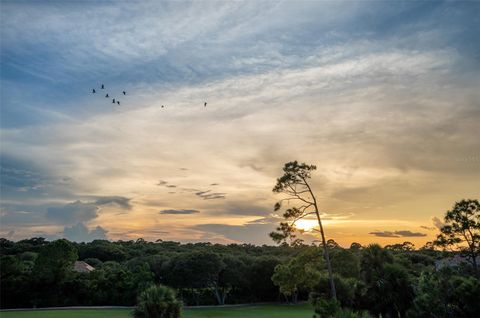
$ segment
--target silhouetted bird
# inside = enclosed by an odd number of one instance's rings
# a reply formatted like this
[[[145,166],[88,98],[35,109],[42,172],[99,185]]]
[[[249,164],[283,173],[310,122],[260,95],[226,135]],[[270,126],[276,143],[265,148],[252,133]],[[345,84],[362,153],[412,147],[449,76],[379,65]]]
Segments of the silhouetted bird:
[[[109,97],[108,93],[104,96],[107,98]]]
[[[104,89],[104,84],[102,84],[101,87],[101,89]]]
[[[204,105],[205,108],[207,106],[207,102],[205,102]]]
[[[95,89],[92,89],[92,93],[96,93]]]
[[[123,95],[126,95],[126,91],[123,91]]]
[[[117,104],[120,105],[120,103],[121,102],[117,101]]]
[[[112,99],[112,103],[115,103],[115,99]]]

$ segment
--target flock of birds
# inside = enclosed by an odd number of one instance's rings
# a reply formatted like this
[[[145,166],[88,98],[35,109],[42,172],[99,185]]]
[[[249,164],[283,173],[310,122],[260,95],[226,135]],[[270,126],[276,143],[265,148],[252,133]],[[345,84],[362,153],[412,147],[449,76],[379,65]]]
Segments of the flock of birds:
[[[117,103],[116,104],[120,105],[120,100],[116,99],[117,98],[112,98],[112,102],[113,104]],[[96,89],[94,88],[92,88],[92,94],[96,94]],[[105,89],[105,85],[103,84],[101,84],[101,90],[103,90]],[[110,98],[109,93],[108,95],[108,91],[105,96],[105,98]],[[124,89],[122,92],[124,96],[126,95],[126,91]],[[206,107],[207,106],[207,102],[204,102],[204,107]],[[163,108],[166,106],[162,105],[161,104],[161,108]]]
[[[116,104],[120,105],[120,101],[117,99],[113,98],[112,101],[113,104],[118,103]],[[92,94],[95,94],[96,93],[96,89],[94,88],[92,88]],[[105,85],[103,84],[101,84],[101,88],[102,90],[105,89]],[[110,97],[108,93],[108,91],[105,96],[105,98],[109,98]],[[126,91],[124,89],[122,92],[124,96],[126,95]]]

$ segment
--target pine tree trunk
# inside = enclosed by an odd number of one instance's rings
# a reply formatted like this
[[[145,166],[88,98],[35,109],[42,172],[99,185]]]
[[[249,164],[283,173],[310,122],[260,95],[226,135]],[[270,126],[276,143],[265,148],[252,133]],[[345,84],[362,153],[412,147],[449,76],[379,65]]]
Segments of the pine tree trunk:
[[[315,212],[319,225],[321,235],[322,239],[322,243],[324,251],[324,257],[326,261],[330,284],[331,294],[332,299],[337,300],[336,294],[336,290],[333,278],[333,276],[330,259],[326,242],[323,227],[320,216],[317,204],[316,199],[310,186],[305,179],[303,179],[313,200],[314,208],[315,208]]]
[[[328,271],[330,284],[331,294],[332,299],[336,300],[337,299],[336,294],[336,290],[333,278],[333,276],[330,259],[328,249],[326,242],[322,224],[318,210],[316,210],[317,219],[319,224],[322,239],[322,243],[324,252],[324,257],[326,261],[327,265],[327,269]]]

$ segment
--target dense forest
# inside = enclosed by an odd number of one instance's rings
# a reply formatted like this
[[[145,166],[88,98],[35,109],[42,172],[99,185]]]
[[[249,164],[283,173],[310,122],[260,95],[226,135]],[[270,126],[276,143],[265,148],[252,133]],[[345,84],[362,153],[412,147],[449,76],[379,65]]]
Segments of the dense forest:
[[[321,248],[314,245],[279,246],[225,245],[207,243],[185,244],[164,241],[150,242],[143,240],[114,242],[99,240],[88,243],[77,243],[61,240],[49,242],[42,238],[33,238],[14,242],[0,238],[1,258],[1,308],[89,305],[135,305],[138,292],[153,284],[163,284],[174,288],[185,305],[201,305],[267,302],[296,302],[324,296],[328,299],[329,287]],[[375,244],[364,247],[357,243],[352,243],[350,248],[343,248],[330,239],[327,246],[330,252],[338,299],[342,306],[387,315],[398,312],[401,316],[422,317],[435,313],[435,317],[472,317],[480,311],[480,282],[473,267],[467,263],[459,263],[454,266],[444,260],[453,259],[454,253],[434,250],[430,245],[415,251],[413,244],[408,242],[381,247]],[[72,270],[75,260],[82,260],[96,269],[88,273],[82,273]]]

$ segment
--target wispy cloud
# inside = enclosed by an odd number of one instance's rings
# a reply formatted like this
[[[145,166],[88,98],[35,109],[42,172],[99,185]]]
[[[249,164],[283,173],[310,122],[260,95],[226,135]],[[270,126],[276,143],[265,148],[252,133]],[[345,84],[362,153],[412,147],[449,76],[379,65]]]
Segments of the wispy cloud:
[[[438,229],[441,229],[444,225],[445,227],[445,223],[441,221],[438,217],[432,217],[432,222],[434,226]]]
[[[191,209],[165,209],[167,210],[162,210],[158,213],[163,214],[196,214],[201,212],[199,210]]]
[[[392,231],[394,232],[388,231],[376,231],[368,233],[379,237],[422,237],[426,236],[426,234],[418,232],[414,232],[406,230],[401,230],[399,231]]]
[[[212,192],[211,190],[207,190],[205,191],[200,191],[195,193],[196,196],[200,197],[205,200],[209,200],[224,199],[226,198],[226,193],[224,193]]]
[[[422,228],[427,230],[432,231],[436,229],[436,227],[422,226],[424,225],[420,226]]]
[[[133,207],[130,203],[130,199],[125,197],[117,196],[108,196],[106,197],[101,197],[97,198],[94,202],[96,205],[103,205],[114,204],[124,209],[128,209],[129,210]]]

